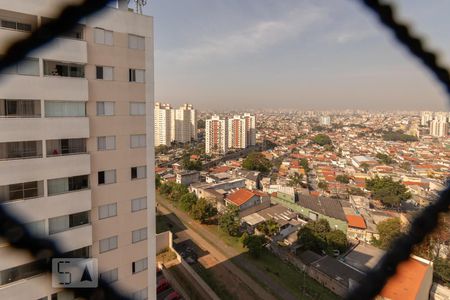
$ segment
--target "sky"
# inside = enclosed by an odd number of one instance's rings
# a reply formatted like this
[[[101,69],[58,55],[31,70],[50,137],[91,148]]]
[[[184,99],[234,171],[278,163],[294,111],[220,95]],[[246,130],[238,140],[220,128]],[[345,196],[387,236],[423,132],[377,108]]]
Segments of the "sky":
[[[214,110],[276,108],[305,110],[352,109],[385,110],[448,110],[449,99],[440,85],[434,79],[432,75],[395,42],[389,31],[380,26],[374,15],[362,7],[357,0],[150,0],[143,13],[154,16],[155,58],[155,100],[175,105],[191,103],[200,110]],[[413,25],[415,32],[425,38],[429,47],[440,53],[442,62],[450,66],[450,33],[450,0],[395,0],[400,18]]]

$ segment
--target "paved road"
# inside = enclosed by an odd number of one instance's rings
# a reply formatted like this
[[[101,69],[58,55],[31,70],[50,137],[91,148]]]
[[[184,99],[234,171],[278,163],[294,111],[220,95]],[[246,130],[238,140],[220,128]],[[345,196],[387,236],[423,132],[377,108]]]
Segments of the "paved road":
[[[260,299],[277,299],[272,295],[277,295],[277,298],[285,300],[297,300],[298,298],[283,286],[274,281],[272,277],[264,271],[257,267],[242,256],[240,252],[229,246],[221,240],[215,235],[193,220],[184,212],[176,208],[169,202],[157,194],[157,201],[160,203],[159,208],[164,204],[165,209],[175,214],[183,223],[187,227],[194,231],[195,235],[202,240],[205,245],[208,245],[207,250],[215,253],[215,256],[220,258],[220,262],[221,260],[231,272],[240,278],[258,295]],[[269,289],[270,293],[269,293],[237,266],[229,260],[231,258],[239,264],[240,268],[244,268],[250,274],[261,282]],[[197,241],[193,236],[193,240]]]

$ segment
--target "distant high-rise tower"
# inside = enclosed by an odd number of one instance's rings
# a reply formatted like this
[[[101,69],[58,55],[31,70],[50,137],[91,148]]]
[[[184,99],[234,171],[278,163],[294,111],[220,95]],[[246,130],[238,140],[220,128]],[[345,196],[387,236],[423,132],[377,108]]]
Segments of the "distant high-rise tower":
[[[433,119],[433,112],[429,111],[424,111],[422,112],[421,113],[421,125],[424,126],[428,126],[429,122]]]
[[[172,125],[172,110],[169,104],[163,104],[159,102],[156,102],[154,108],[154,130],[155,146],[163,145],[170,146],[172,139],[171,127]]]
[[[435,115],[434,120],[436,120],[440,122],[447,122],[448,120],[448,113],[446,112],[436,112]]]
[[[207,154],[214,153],[219,153],[223,154],[227,152],[228,146],[227,148],[228,139],[227,120],[220,117],[216,115],[213,115],[212,118],[206,120],[205,129],[205,151]]]
[[[256,117],[253,115],[249,113],[244,113],[243,118],[245,120],[246,138],[247,139],[246,146],[252,146],[256,145]]]
[[[320,119],[320,125],[328,126],[331,125],[331,120],[330,116],[321,116]]]
[[[240,116],[236,115],[232,118],[228,119],[228,148],[241,149],[246,148],[247,144],[247,138],[246,119],[245,119]]]
[[[430,135],[431,135],[435,137],[446,137],[448,134],[448,123],[446,122],[442,122],[438,120],[434,120],[430,122]]]

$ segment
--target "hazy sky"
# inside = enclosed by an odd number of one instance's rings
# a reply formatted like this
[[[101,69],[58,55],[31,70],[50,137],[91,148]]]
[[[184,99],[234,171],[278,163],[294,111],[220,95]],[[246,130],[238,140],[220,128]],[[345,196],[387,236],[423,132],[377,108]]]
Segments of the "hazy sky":
[[[374,109],[414,109],[448,110],[447,97],[429,73],[425,70],[401,48],[397,46],[390,34],[378,24],[377,20],[355,0],[151,0],[145,9],[146,14],[154,15],[155,49],[155,80],[156,100],[177,105],[188,101],[201,109],[286,108],[309,109],[340,109],[351,108]],[[450,0],[403,0],[396,2],[402,19],[413,22],[417,32],[427,38],[431,46],[442,54],[442,61],[450,65]]]

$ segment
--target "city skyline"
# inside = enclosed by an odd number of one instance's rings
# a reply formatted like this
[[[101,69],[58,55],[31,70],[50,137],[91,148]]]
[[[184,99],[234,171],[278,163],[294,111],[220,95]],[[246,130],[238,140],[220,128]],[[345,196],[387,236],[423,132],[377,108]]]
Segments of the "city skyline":
[[[195,0],[180,4],[172,1],[154,1],[144,9],[155,17],[155,87],[157,100],[178,105],[188,101],[201,110],[238,108],[243,110],[254,108],[336,109],[405,110],[447,110],[446,97],[442,89],[425,70],[400,47],[386,30],[378,25],[378,21],[358,4],[342,1],[330,4],[324,1],[285,1],[281,3],[267,0],[263,3],[252,1],[230,1],[226,6],[218,1]],[[431,48],[439,50],[444,64],[450,50],[443,37],[450,25],[443,14],[450,6],[446,1],[436,1],[431,8],[418,1],[395,1],[399,6],[399,14],[405,21],[414,21],[414,28],[427,39]]]

